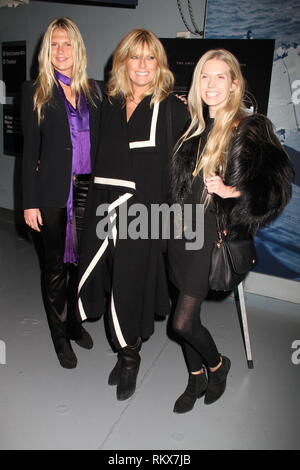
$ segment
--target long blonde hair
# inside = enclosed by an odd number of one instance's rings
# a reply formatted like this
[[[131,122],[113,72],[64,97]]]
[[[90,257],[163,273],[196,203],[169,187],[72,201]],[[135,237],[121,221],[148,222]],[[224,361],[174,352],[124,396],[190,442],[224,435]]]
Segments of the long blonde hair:
[[[82,93],[93,102],[86,72],[87,60],[86,49],[82,37],[78,28],[72,20],[66,17],[52,20],[48,26],[44,34],[38,58],[39,66],[39,73],[36,82],[36,88],[34,96],[34,110],[37,111],[39,124],[43,119],[43,107],[52,98],[53,87],[56,82],[54,72],[54,68],[51,62],[51,44],[53,31],[57,29],[63,29],[67,34],[73,47],[73,66],[71,82],[71,91],[75,96]]]
[[[112,97],[120,96],[125,100],[130,97],[133,98],[133,90],[131,82],[126,71],[126,61],[135,54],[139,47],[143,49],[146,44],[151,52],[156,59],[158,66],[156,74],[152,83],[144,96],[153,94],[151,105],[164,99],[172,92],[174,81],[174,77],[168,66],[168,62],[164,48],[162,44],[153,32],[145,29],[134,29],[128,33],[120,42],[115,49],[113,56],[113,63],[108,84],[108,95]]]
[[[188,96],[188,106],[191,117],[191,124],[178,142],[177,151],[185,141],[202,133],[206,126],[204,118],[204,105],[201,95],[201,87],[200,76],[204,65],[208,60],[215,59],[224,61],[228,65],[231,78],[237,84],[231,92],[227,101],[222,108],[217,111],[215,116],[214,125],[210,133],[205,146],[201,153],[197,155],[196,166],[193,174],[195,176],[202,172],[204,180],[211,173],[217,173],[222,177],[224,176],[227,164],[229,142],[233,131],[247,114],[243,101],[245,90],[245,81],[243,77],[239,63],[235,56],[225,49],[219,49],[215,50],[210,50],[203,55],[198,62],[195,68],[191,87]],[[205,199],[205,203],[209,203],[210,197],[204,188],[202,199]]]

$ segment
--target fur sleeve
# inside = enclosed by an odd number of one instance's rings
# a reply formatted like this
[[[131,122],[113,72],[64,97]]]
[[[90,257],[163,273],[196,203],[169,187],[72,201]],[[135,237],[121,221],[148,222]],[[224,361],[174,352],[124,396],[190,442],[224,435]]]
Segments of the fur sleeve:
[[[243,120],[232,139],[229,151],[229,161],[224,179],[226,184],[237,188],[242,193],[241,197],[231,202],[231,209],[228,215],[228,224],[231,229],[240,225],[248,226],[248,233],[254,234],[260,226],[272,220],[280,213],[291,198],[291,185],[294,173],[290,160],[278,142],[273,130],[272,124],[265,116],[257,114],[249,116]]]
[[[192,189],[192,173],[194,169],[199,141],[199,136],[192,138],[185,142],[173,156],[171,163],[170,174],[170,188],[169,201],[171,204],[176,203],[183,203],[191,193]]]

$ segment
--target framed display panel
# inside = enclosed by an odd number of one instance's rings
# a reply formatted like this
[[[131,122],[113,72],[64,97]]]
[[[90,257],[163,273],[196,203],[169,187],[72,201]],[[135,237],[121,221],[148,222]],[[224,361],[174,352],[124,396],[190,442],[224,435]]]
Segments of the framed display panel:
[[[175,92],[180,93],[187,94],[192,78],[193,73],[195,66],[202,55],[210,49],[226,49],[233,53],[239,61],[242,71],[247,83],[247,104],[249,107],[257,102],[257,110],[263,114],[267,113],[270,86],[274,51],[274,40],[270,39],[257,40],[213,39],[163,39],[161,40],[166,50],[170,68],[173,72],[175,76]]]

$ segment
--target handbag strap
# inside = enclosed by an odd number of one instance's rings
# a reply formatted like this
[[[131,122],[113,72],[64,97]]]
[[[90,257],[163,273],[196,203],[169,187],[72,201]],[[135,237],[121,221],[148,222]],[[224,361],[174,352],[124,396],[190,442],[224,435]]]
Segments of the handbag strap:
[[[225,237],[223,230],[221,226],[220,207],[219,203],[216,200],[214,196],[213,201],[214,210],[216,221],[217,230],[219,241],[221,242]]]

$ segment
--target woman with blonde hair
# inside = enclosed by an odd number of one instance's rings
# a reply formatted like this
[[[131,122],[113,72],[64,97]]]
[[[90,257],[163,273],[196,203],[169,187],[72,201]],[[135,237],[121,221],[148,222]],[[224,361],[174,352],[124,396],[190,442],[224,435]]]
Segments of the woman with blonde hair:
[[[108,88],[108,95],[103,102],[99,148],[87,210],[86,229],[84,233],[81,274],[79,286],[79,308],[82,320],[101,316],[107,307],[110,338],[118,354],[118,360],[109,377],[109,385],[117,385],[117,400],[125,400],[134,394],[139,367],[142,338],[150,337],[154,329],[154,314],[168,314],[169,302],[165,274],[161,239],[151,239],[151,206],[167,203],[168,177],[168,168],[173,146],[182,133],[188,114],[185,105],[171,94],[173,86],[173,76],[168,67],[166,55],[161,43],[152,32],[144,29],[136,29],[129,32],[118,45],[113,55],[113,63]],[[99,229],[105,227],[105,219],[111,227],[111,234]],[[133,216],[139,214],[139,208],[142,213],[137,224]]]
[[[100,112],[101,97],[94,81],[88,80],[86,73],[87,60],[85,47],[80,33],[74,22],[66,17],[52,20],[43,37],[39,57],[39,71],[37,80],[24,83],[22,93],[22,110],[21,114],[24,139],[23,172],[23,202],[25,223],[32,229],[41,233],[44,249],[44,263],[42,267],[42,281],[45,307],[54,347],[61,365],[66,368],[76,368],[77,359],[71,346],[70,338],[82,347],[90,349],[93,341],[76,318],[77,270],[80,237],[86,196],[97,142]]]
[[[231,363],[227,357],[220,354],[210,333],[203,325],[200,319],[200,308],[209,290],[209,278],[212,250],[217,237],[216,214],[222,218],[225,236],[230,240],[251,238],[262,224],[270,221],[279,214],[290,199],[293,171],[289,160],[273,131],[272,123],[264,116],[259,114],[249,114],[243,103],[245,84],[237,59],[228,50],[209,50],[200,59],[195,69],[192,83],[188,98],[188,105],[191,116],[191,123],[179,141],[172,161],[171,182],[172,202],[195,205],[200,203],[204,204],[204,243],[201,249],[186,249],[185,238],[171,240],[169,250],[170,278],[179,291],[179,295],[172,326],[182,339],[189,372],[188,384],[183,394],[175,401],[174,412],[183,413],[190,411],[198,398],[205,395],[204,402],[209,405],[219,399],[225,390],[227,377]]]

